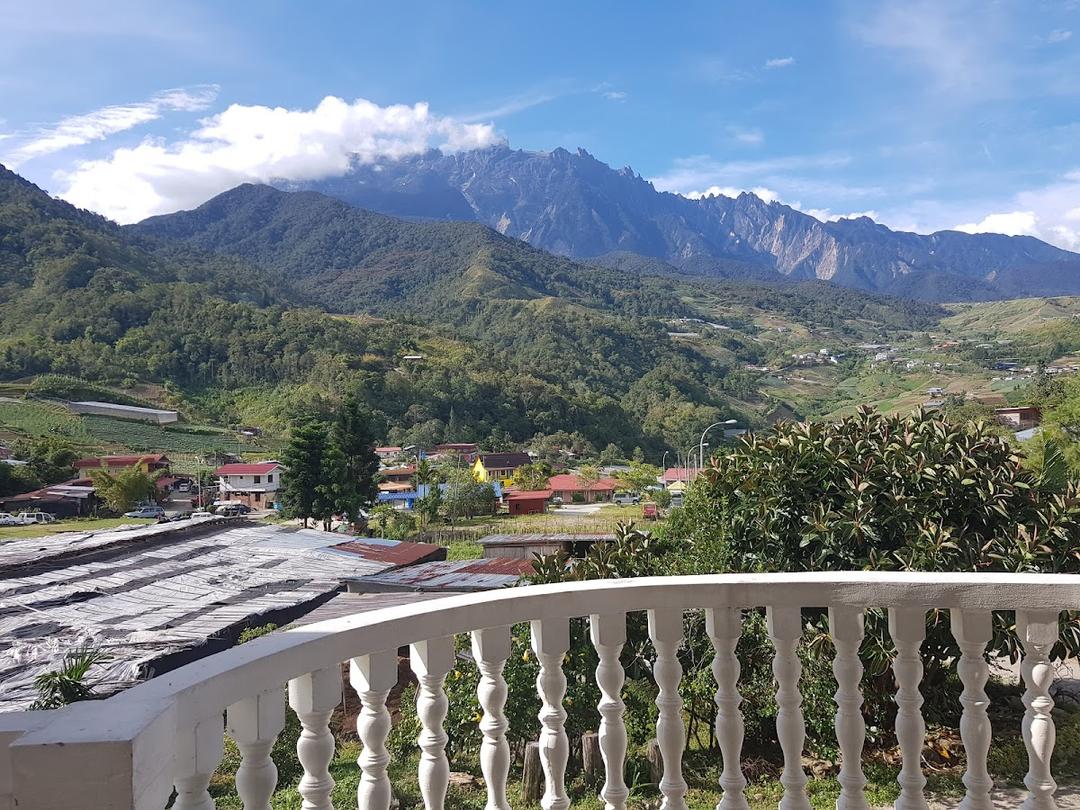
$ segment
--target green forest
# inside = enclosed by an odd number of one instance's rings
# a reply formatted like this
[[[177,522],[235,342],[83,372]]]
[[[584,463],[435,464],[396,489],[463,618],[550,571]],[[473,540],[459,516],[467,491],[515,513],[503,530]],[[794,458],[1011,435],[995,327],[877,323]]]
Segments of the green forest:
[[[124,228],[53,198],[9,170],[1,170],[0,185],[0,381],[26,382],[42,374],[66,375],[125,390],[152,385],[192,420],[222,424],[245,423],[281,432],[296,415],[330,416],[345,391],[357,387],[388,441],[404,443],[477,440],[493,447],[560,434],[599,448],[609,445],[655,453],[690,442],[702,425],[732,415],[752,425],[769,404],[742,366],[758,357],[752,325],[738,324],[722,356],[672,338],[670,320],[701,318],[701,298],[769,308],[788,317],[858,332],[869,321],[898,329],[926,327],[944,313],[935,305],[886,299],[816,283],[778,286],[711,281],[696,277],[585,265],[544,253],[474,223],[411,223],[351,208],[316,193],[285,193],[262,186],[240,186],[198,208]]]

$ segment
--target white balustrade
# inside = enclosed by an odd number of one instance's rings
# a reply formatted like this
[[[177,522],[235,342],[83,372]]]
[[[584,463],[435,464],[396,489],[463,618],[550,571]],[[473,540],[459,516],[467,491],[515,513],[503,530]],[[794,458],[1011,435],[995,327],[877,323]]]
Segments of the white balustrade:
[[[502,673],[511,650],[511,628],[507,625],[473,631],[471,638],[473,655],[481,675],[477,689],[478,700],[483,712],[480,724],[483,740],[480,751],[480,764],[487,790],[486,810],[510,810],[506,792],[510,765],[510,748],[507,738],[508,722],[504,712],[509,689]]]
[[[246,810],[270,810],[270,802],[277,783],[278,771],[271,757],[271,750],[285,723],[285,708],[284,687],[279,687],[237,702],[229,707],[227,713],[227,731],[241,752],[241,763],[235,778],[236,788]]]
[[[724,793],[715,810],[748,810],[749,806],[745,796],[746,779],[741,768],[741,752],[744,735],[744,723],[740,707],[742,700],[738,687],[740,664],[735,652],[742,630],[742,609],[728,607],[706,610],[706,628],[715,652],[712,664],[712,672],[717,685],[715,700],[717,707],[715,730],[722,757],[723,769],[719,781]]]
[[[705,629],[713,647],[717,739],[722,758],[720,810],[748,810],[740,758],[744,734],[737,649],[745,610],[766,609],[777,701],[776,734],[784,756],[780,810],[810,810],[802,758],[805,741],[799,651],[804,629],[800,606],[828,609],[835,656],[836,737],[841,753],[837,810],[867,810],[861,756],[865,734],[860,687],[864,610],[885,608],[895,653],[896,737],[902,759],[895,810],[928,810],[920,758],[925,736],[920,688],[927,609],[950,610],[952,631],[961,651],[957,664],[963,689],[960,731],[967,757],[963,810],[991,810],[986,652],[992,637],[992,610],[1016,611],[1017,634],[1023,649],[1024,739],[1029,759],[1024,810],[1055,810],[1050,652],[1058,638],[1058,611],[1080,606],[1080,579],[1072,576],[876,573],[851,572],[654,578],[535,586],[418,602],[275,634],[177,670],[111,698],[32,715],[32,720],[0,715],[0,809],[49,810],[156,808],[165,805],[175,784],[177,810],[213,810],[208,785],[221,760],[225,722],[243,757],[235,784],[247,810],[267,810],[278,777],[270,753],[284,723],[284,688],[302,727],[296,750],[304,771],[298,786],[304,810],[332,810],[334,741],[330,721],[342,698],[341,661],[350,662],[350,680],[361,700],[356,725],[362,747],[357,803],[360,810],[389,810],[393,795],[388,770],[389,694],[400,685],[397,649],[410,645],[410,663],[418,679],[419,783],[425,809],[445,810],[450,768],[446,752],[447,677],[455,663],[454,635],[469,632],[479,674],[480,764],[487,792],[486,810],[509,810],[507,787],[511,765],[504,670],[511,653],[511,627],[528,622],[536,660],[544,810],[568,810],[566,781],[570,747],[566,728],[564,660],[570,646],[570,620],[587,617],[597,662],[599,740],[605,773],[600,795],[605,810],[625,810],[629,794],[624,773],[627,745],[621,655],[627,640],[627,614],[645,610],[656,655],[652,671],[657,687],[657,738],[663,763],[660,791],[664,810],[683,810],[688,805],[680,657],[686,611],[705,610]]]
[[[357,801],[359,810],[389,810],[392,799],[392,788],[387,772],[390,759],[386,744],[391,725],[391,718],[386,706],[387,696],[398,680],[397,660],[395,652],[387,651],[353,658],[351,662],[350,680],[361,701],[361,710],[357,717],[357,732],[363,748],[357,761],[361,771],[361,778],[357,788]]]
[[[677,655],[683,636],[683,616],[681,610],[672,609],[654,610],[648,612],[649,634],[655,648],[654,676],[658,687],[656,702],[658,708],[657,739],[663,763],[663,771],[659,786],[662,797],[661,810],[686,810],[685,797],[688,787],[682,775],[682,757],[685,744],[685,729],[682,717],[683,702],[679,692],[682,670]]]
[[[444,687],[447,675],[454,665],[454,637],[440,637],[411,644],[410,657],[411,666],[418,679],[417,712],[422,728],[418,739],[421,755],[418,771],[418,781],[426,810],[443,810],[449,781],[450,766],[445,749],[449,739],[443,727],[449,706]]]
[[[174,810],[214,810],[215,805],[208,791],[209,783],[223,756],[224,742],[224,729],[223,718],[220,713],[215,716],[199,722],[189,731],[178,736],[174,764],[174,783],[177,796],[173,806]]]
[[[590,619],[590,637],[600,659],[596,670],[596,680],[602,696],[597,706],[601,717],[599,729],[599,743],[605,768],[605,782],[600,794],[606,810],[624,810],[629,794],[624,778],[624,769],[627,746],[627,734],[623,718],[625,709],[621,694],[625,676],[620,660],[620,655],[626,640],[626,615],[621,613],[614,614],[592,615]]]
[[[963,778],[966,791],[959,810],[992,810],[990,793],[993,783],[987,769],[987,756],[991,741],[991,726],[987,711],[989,701],[984,689],[989,676],[989,668],[985,658],[986,647],[992,637],[992,615],[990,611],[953,609],[951,613],[952,632],[961,650],[958,671],[963,688],[960,700],[963,707],[960,727],[961,737],[968,763]]]
[[[299,719],[302,729],[297,745],[297,756],[305,771],[297,788],[302,798],[302,810],[333,810],[331,796],[335,782],[328,771],[335,752],[335,740],[329,728],[330,718],[342,699],[342,674],[339,665],[304,675],[289,682],[289,703]]]
[[[901,791],[894,805],[895,810],[930,810],[924,794],[926,781],[921,765],[926,729],[921,710],[923,699],[920,689],[923,673],[920,649],[926,635],[926,610],[922,608],[894,608],[889,610],[889,632],[898,653],[892,665],[898,690],[895,699],[897,704],[896,735],[902,758],[902,764],[898,779]]]
[[[858,653],[864,636],[863,612],[855,607],[829,607],[829,626],[835,649],[833,670],[838,686],[835,696],[837,711],[835,722],[836,737],[841,753],[841,766],[838,776],[842,791],[836,802],[837,810],[868,810],[869,806],[863,791],[866,783],[862,768],[862,754],[866,731],[861,709],[863,701],[860,685],[863,669]]]
[[[1058,610],[1046,611],[1016,611],[1017,630],[1024,652],[1021,670],[1025,687],[1023,701],[1026,709],[1022,724],[1022,734],[1028,754],[1029,769],[1024,781],[1028,794],[1021,810],[1056,810],[1054,796],[1057,786],[1051,772],[1051,760],[1055,742],[1055,727],[1051,712],[1055,704],[1049,693],[1054,671],[1047,655],[1059,637]]]
[[[772,666],[777,688],[776,695],[777,709],[776,726],[778,739],[784,756],[784,765],[780,780],[785,790],[779,806],[780,810],[810,810],[810,803],[806,792],[807,778],[801,765],[805,740],[805,727],[801,704],[802,698],[799,685],[802,667],[796,650],[804,632],[800,607],[770,607],[766,609],[768,633],[775,649]]]
[[[542,810],[565,810],[571,805],[565,787],[565,775],[569,754],[569,743],[565,728],[566,712],[563,705],[566,689],[566,678],[562,668],[563,659],[569,649],[569,622],[564,619],[545,619],[531,622],[532,647],[540,666],[536,684],[542,704],[538,717],[541,723],[539,749],[542,767],[545,775],[545,790],[541,800]]]

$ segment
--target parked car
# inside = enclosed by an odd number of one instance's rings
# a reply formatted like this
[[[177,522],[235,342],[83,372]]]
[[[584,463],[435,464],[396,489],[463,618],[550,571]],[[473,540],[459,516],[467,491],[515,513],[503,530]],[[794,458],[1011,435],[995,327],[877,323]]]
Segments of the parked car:
[[[613,497],[614,503],[621,505],[631,505],[639,503],[641,499],[639,495],[631,492],[616,492]]]
[[[218,505],[214,511],[217,515],[240,516],[245,515],[251,512],[251,508],[245,504],[232,502],[229,502]]]
[[[33,512],[20,512],[17,518],[21,525],[47,524],[57,522],[57,518],[53,515],[49,513],[38,511]]]
[[[164,519],[166,516],[165,510],[160,506],[142,506],[128,512],[124,513],[124,517],[131,518],[154,519]]]
[[[23,525],[19,518],[7,512],[0,512],[0,526],[14,526]]]

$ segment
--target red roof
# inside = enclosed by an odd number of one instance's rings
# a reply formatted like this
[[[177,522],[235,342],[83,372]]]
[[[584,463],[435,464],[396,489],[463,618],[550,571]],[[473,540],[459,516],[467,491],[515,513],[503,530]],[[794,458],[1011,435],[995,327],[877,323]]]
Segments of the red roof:
[[[534,491],[525,490],[519,491],[515,490],[507,493],[508,500],[546,500],[552,496],[552,492],[549,488],[548,490],[532,490]]]
[[[601,478],[590,486],[586,487],[578,476],[573,474],[560,474],[549,478],[548,485],[549,489],[556,491],[602,491],[615,490],[619,484],[616,480],[609,478]]]
[[[270,473],[280,467],[279,462],[263,462],[261,463],[236,463],[223,465],[216,470],[214,474],[219,476],[226,475],[260,475]]]
[[[692,481],[697,475],[700,469],[696,468],[689,468],[678,467],[674,468],[668,468],[663,474],[662,478],[666,481]]]
[[[102,466],[111,467],[130,467],[140,464],[169,464],[169,459],[163,454],[147,454],[139,455],[108,456],[82,459],[74,461],[74,467],[79,469],[88,468],[98,468]]]

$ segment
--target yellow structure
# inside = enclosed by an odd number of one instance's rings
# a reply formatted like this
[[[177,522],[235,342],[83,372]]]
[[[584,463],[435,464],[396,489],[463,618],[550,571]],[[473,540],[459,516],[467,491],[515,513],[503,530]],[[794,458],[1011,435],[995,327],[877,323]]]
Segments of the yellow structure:
[[[531,462],[529,456],[522,452],[485,453],[478,456],[472,467],[473,476],[479,483],[497,482],[501,484],[512,484],[514,473],[518,468]]]

